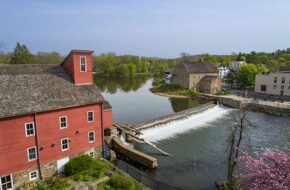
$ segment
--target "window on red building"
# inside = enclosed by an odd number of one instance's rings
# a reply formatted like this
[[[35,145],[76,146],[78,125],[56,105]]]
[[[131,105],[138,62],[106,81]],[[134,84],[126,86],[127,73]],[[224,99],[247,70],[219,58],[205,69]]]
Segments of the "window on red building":
[[[68,117],[64,116],[59,118],[60,126],[61,129],[66,128],[67,128],[67,118]]]
[[[69,139],[67,138],[65,138],[61,140],[62,151],[65,151],[69,149]]]
[[[37,158],[36,147],[32,147],[27,149],[28,159],[30,161],[36,160]]]
[[[88,139],[90,144],[91,143],[95,141],[95,132],[94,131],[90,131],[88,134]]]
[[[26,123],[25,125],[26,137],[33,136],[35,135],[34,128],[34,123],[32,122],[30,123]]]
[[[87,118],[88,122],[93,122],[94,120],[94,112],[93,111],[89,111],[88,113],[87,111]]]
[[[80,59],[80,71],[82,72],[86,72],[87,68],[86,70],[87,65],[86,67],[87,64],[86,61],[86,57],[85,56],[81,56]]]

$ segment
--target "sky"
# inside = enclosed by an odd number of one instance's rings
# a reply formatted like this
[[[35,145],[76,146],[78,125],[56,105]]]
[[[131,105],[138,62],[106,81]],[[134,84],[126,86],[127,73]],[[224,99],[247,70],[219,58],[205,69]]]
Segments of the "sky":
[[[252,51],[261,52],[272,52],[278,49],[285,49],[290,47],[290,0],[141,0],[38,0],[0,0],[0,42],[2,46],[2,51],[12,51],[18,42],[27,46],[32,53],[57,51],[62,55],[67,55],[71,49],[85,49],[95,51],[96,56],[102,53],[114,52],[118,55],[132,55],[169,58],[179,57],[181,53],[198,54],[207,53],[217,55],[231,54],[235,52],[241,52],[248,53]]]

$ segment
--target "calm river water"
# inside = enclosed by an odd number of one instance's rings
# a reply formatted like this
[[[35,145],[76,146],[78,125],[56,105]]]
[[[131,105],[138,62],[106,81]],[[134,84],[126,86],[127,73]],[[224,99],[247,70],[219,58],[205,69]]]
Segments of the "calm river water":
[[[234,122],[234,118],[240,111],[222,106],[217,106],[204,112],[190,117],[186,119],[172,122],[167,124],[144,130],[144,138],[153,142],[159,147],[173,156],[167,157],[163,156],[150,147],[144,144],[137,145],[136,148],[145,152],[157,158],[159,166],[156,170],[148,172],[152,177],[166,183],[186,189],[215,189],[214,181],[222,182],[226,179],[227,153],[229,128]],[[153,78],[143,77],[139,78],[121,79],[116,80],[110,79],[96,79],[96,83],[103,92],[105,99],[109,101],[113,108],[114,120],[117,122],[136,123],[169,114],[193,106],[204,103],[189,99],[172,99],[165,97],[161,97],[153,94],[148,90],[152,85]],[[290,118],[270,115],[264,113],[248,112],[247,120],[251,127],[247,127],[247,135],[245,135],[243,140],[242,149],[254,153],[258,153],[263,151],[267,148],[271,149],[275,148],[286,149],[290,149]]]

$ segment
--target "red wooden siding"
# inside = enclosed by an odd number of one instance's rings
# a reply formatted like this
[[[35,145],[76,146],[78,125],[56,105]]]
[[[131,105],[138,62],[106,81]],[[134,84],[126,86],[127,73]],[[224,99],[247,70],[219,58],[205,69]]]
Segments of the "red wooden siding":
[[[113,115],[112,110],[104,110],[103,114],[104,122],[104,128],[110,128],[108,127],[112,126],[113,122]]]
[[[70,54],[68,55],[64,61],[63,66],[70,74],[74,82],[74,84],[79,84],[77,85],[84,84],[93,84],[92,65],[93,67],[92,60],[92,51],[78,50],[72,50]],[[86,57],[86,72],[81,72],[80,59],[82,56]]]
[[[95,104],[93,105],[89,105],[47,112],[40,113],[36,115],[36,125],[38,132],[40,159],[41,164],[48,163],[70,155],[84,151],[90,148],[97,147],[102,145],[101,118],[101,108],[100,104]],[[0,121],[0,176],[9,173],[13,173],[37,166],[37,160],[29,162],[27,156],[27,148],[35,146],[35,136],[26,137],[25,128],[25,123],[34,121],[34,115],[25,115],[27,116],[14,117],[2,119]],[[69,150],[62,151],[61,142],[62,138],[69,138],[70,141],[69,146]],[[59,117],[63,116],[67,116],[67,128],[60,129]],[[89,144],[88,135],[89,131],[95,131],[95,142]],[[87,111],[94,111],[94,122],[88,122],[87,120]],[[104,116],[106,125],[110,124],[111,115],[106,113]]]

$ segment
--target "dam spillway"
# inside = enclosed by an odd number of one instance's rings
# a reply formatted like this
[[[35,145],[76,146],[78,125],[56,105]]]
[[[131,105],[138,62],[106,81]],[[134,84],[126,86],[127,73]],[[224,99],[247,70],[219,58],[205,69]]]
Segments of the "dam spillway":
[[[175,135],[184,133],[189,130],[196,129],[204,127],[208,127],[211,125],[207,124],[217,119],[223,117],[230,111],[234,109],[230,108],[220,105],[216,105],[211,103],[204,105],[198,107],[187,110],[156,119],[143,124],[139,124],[138,128],[141,129],[142,134],[141,137],[145,139],[150,141],[155,142],[175,136]]]

